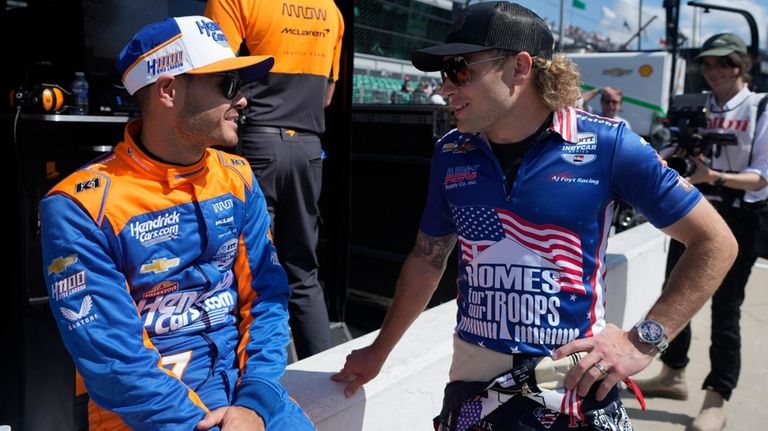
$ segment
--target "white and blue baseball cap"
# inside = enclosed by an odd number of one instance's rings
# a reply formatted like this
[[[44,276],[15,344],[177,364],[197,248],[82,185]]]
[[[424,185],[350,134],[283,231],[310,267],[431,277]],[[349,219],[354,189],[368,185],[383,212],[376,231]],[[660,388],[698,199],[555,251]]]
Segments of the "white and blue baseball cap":
[[[155,82],[160,75],[205,74],[237,70],[245,82],[254,80],[268,73],[274,63],[273,56],[235,56],[226,38],[219,25],[210,19],[202,16],[172,17],[149,25],[141,29],[123,49],[120,53],[117,62],[117,68],[127,91],[132,95],[140,89]]]

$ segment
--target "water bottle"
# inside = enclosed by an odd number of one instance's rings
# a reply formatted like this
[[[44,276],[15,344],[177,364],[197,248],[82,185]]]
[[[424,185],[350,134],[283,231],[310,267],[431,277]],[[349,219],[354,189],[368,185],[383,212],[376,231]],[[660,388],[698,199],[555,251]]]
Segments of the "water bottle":
[[[73,95],[73,102],[72,113],[79,115],[87,115],[89,112],[89,85],[84,75],[84,72],[79,71],[75,73],[75,77],[71,87]]]

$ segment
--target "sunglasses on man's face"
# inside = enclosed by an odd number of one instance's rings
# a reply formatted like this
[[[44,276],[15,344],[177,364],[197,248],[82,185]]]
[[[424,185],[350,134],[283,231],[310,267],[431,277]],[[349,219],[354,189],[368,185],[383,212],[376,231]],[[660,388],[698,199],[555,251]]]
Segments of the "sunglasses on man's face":
[[[514,54],[508,54],[492,58],[480,60],[468,63],[463,56],[458,56],[444,59],[443,67],[440,71],[443,82],[449,80],[455,87],[460,87],[468,85],[471,81],[469,66],[477,64],[501,59]]]
[[[235,71],[230,71],[218,74],[223,77],[219,83],[221,91],[225,97],[229,100],[233,100],[237,96],[240,91],[242,86],[242,82],[239,73]]]

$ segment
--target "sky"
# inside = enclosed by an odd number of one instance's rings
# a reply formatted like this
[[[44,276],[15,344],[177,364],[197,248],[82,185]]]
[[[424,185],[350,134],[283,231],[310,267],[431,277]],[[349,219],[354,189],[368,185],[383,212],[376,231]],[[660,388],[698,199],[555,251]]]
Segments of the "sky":
[[[653,16],[657,17],[646,28],[642,36],[640,48],[644,50],[661,49],[660,41],[665,35],[666,12],[662,5],[664,0],[579,0],[587,5],[585,10],[575,9],[572,5],[572,0],[562,0],[565,4],[565,23],[576,25],[585,30],[598,32],[620,45],[628,41],[637,30],[640,15],[645,25]],[[688,39],[684,47],[699,47],[709,36],[723,32],[733,32],[750,44],[749,28],[746,20],[741,14],[716,10],[704,14],[702,9],[686,5],[689,0],[680,0],[680,30]],[[759,45],[762,50],[768,50],[768,0],[698,0],[696,2],[748,10],[753,16],[757,24],[759,36]],[[561,0],[514,0],[529,8],[550,22],[555,21],[559,25]],[[629,44],[629,49],[637,49],[637,38]],[[694,14],[698,10],[698,24],[694,30]],[[625,20],[629,29],[624,24]]]

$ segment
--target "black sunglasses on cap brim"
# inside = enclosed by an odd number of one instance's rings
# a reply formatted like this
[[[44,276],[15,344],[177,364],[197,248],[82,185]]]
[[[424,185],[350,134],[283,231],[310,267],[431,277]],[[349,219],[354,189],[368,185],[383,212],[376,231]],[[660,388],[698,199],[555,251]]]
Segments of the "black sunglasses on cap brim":
[[[500,56],[476,61],[468,63],[463,56],[458,56],[446,58],[443,63],[443,67],[440,72],[444,83],[448,79],[454,86],[459,87],[467,85],[471,82],[471,77],[469,69],[469,66],[477,64],[501,59],[510,56],[518,54],[516,53],[507,53],[507,54]]]

